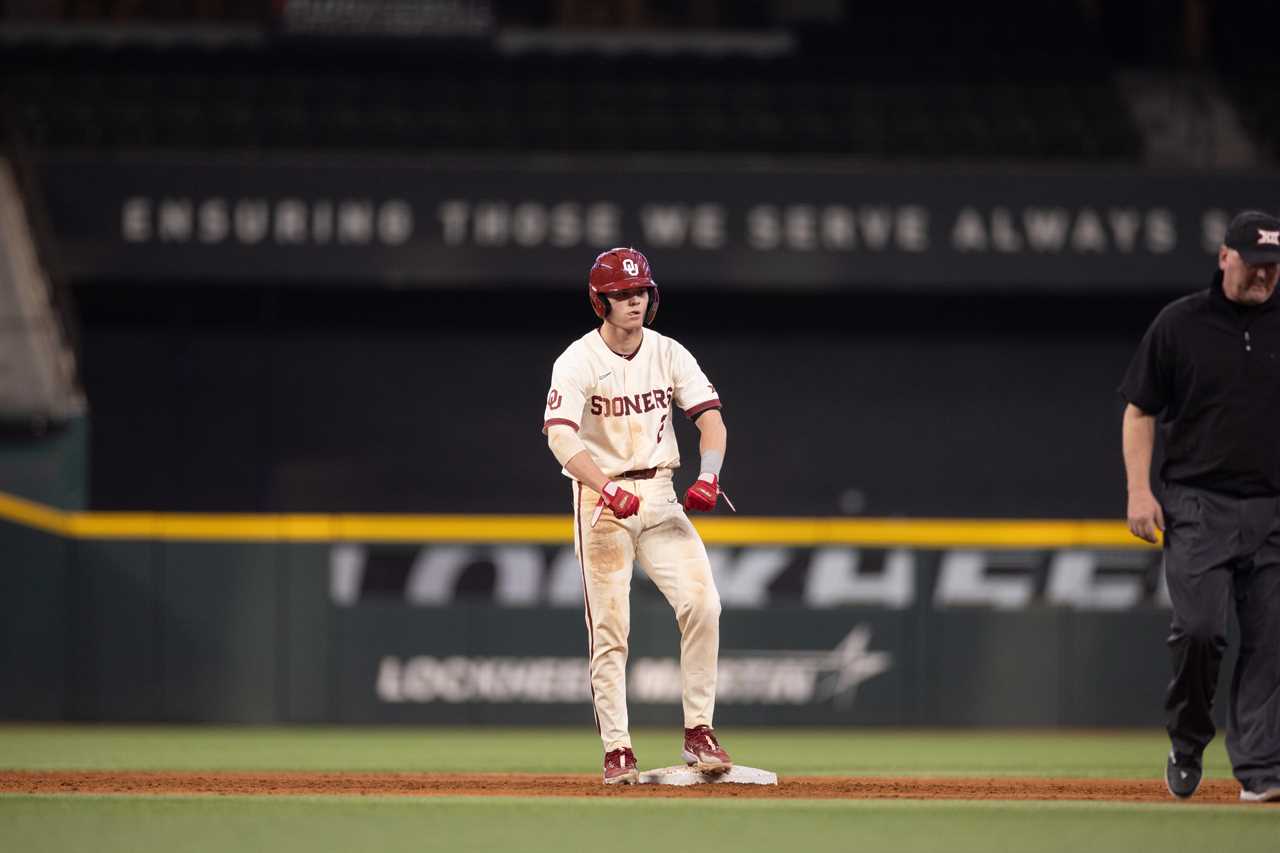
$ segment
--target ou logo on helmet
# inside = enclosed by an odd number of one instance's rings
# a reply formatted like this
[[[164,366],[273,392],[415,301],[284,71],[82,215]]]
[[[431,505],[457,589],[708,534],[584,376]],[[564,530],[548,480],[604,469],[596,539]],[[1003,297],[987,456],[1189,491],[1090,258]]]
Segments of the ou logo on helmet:
[[[628,258],[623,260],[623,269],[626,274],[630,276],[637,276],[639,271],[638,266],[634,259]]]

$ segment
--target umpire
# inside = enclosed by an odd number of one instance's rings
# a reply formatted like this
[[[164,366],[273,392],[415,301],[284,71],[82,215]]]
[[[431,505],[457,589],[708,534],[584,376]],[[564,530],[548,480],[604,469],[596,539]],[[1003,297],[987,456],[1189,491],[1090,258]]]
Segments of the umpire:
[[[1144,336],[1119,389],[1128,404],[1123,415],[1123,447],[1128,485],[1128,526],[1135,535],[1153,543],[1164,530],[1164,568],[1173,608],[1169,644],[1174,672],[1165,699],[1167,729],[1172,747],[1164,775],[1171,795],[1190,798],[1202,780],[1202,753],[1216,732],[1211,712],[1226,640],[1230,606],[1235,603],[1242,643],[1230,686],[1226,745],[1244,801],[1280,800],[1280,297],[1273,298],[1280,272],[1280,218],[1250,210],[1233,218],[1218,253],[1218,271],[1209,289],[1175,300],[1161,311]],[[1157,425],[1162,439],[1161,502],[1152,494],[1150,470]]]

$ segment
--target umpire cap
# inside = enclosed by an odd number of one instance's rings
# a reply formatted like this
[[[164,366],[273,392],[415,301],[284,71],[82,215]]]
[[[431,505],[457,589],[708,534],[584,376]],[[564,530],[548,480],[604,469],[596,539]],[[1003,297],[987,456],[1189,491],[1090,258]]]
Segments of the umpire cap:
[[[1232,219],[1227,229],[1224,244],[1229,248],[1236,250],[1247,264],[1254,265],[1273,263],[1280,263],[1280,219],[1264,212],[1252,210],[1240,213]]]

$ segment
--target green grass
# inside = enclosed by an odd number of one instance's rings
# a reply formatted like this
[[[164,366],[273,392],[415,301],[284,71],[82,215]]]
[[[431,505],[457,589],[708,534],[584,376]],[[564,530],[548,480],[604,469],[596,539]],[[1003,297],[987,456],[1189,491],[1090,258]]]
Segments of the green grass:
[[[320,853],[326,851],[504,850],[534,853],[586,849],[617,851],[707,850],[764,851],[948,851],[1086,851],[1273,849],[1280,815],[1269,809],[1103,805],[1079,803],[936,803],[851,801],[637,801],[477,799],[404,800],[203,798],[50,798],[0,797],[0,845],[25,852],[84,850],[107,853],[270,850],[279,853]]]
[[[42,769],[202,769],[587,773],[597,771],[601,756],[599,742],[591,729],[420,728],[60,726],[0,726],[0,767]],[[869,729],[743,729],[722,730],[723,741],[739,763],[794,775],[889,775],[910,774],[1150,777],[1160,772],[1169,745],[1161,731],[1123,731],[1119,732],[971,730],[921,731]],[[679,763],[679,729],[635,731],[634,743],[642,768]],[[1230,777],[1229,766],[1219,737],[1206,755],[1207,776]]]
[[[439,850],[561,851],[605,847],[612,853],[664,850],[805,851],[1064,851],[1096,853],[1152,849],[1271,849],[1280,835],[1280,809],[1261,806],[1211,806],[1177,803],[1010,802],[484,798],[137,797],[0,795],[0,849],[20,851],[279,851],[285,853],[373,850],[380,852]],[[599,745],[591,729],[399,728],[0,725],[0,767],[32,769],[107,769],[598,772]],[[1167,745],[1162,732],[817,730],[725,729],[724,740],[741,763],[789,774],[922,774],[1158,777]],[[634,738],[643,767],[677,763],[678,732],[644,730]],[[1219,740],[1207,756],[1209,777],[1228,777],[1229,769]]]

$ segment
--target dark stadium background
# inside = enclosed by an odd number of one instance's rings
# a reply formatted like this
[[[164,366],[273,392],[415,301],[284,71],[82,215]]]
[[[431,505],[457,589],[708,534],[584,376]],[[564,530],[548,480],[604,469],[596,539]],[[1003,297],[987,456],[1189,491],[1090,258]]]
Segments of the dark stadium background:
[[[644,245],[663,295],[656,328],[688,344],[722,394],[730,437],[723,483],[745,516],[1016,519],[1121,519],[1125,507],[1117,384],[1142,331],[1165,302],[1209,283],[1214,257],[1200,245],[1200,210],[1277,209],[1276,9],[1238,1],[927,4],[659,2],[430,3],[292,0],[34,2],[0,1],[0,101],[5,143],[56,317],[51,334],[75,356],[59,393],[1,411],[0,489],[70,511],[175,513],[566,514],[569,492],[538,430],[553,358],[594,323],[584,289],[594,244],[561,251],[478,250],[455,256],[433,241],[407,262],[372,244],[331,268],[324,252],[261,257],[216,247],[122,242],[114,213],[133,176],[145,170],[157,205],[211,165],[255,175],[300,169],[306,189],[327,198],[336,168],[392,183],[416,172],[478,171],[483,192],[550,170],[582,199],[611,174],[655,174],[655,197],[677,199],[685,186],[724,187],[738,174],[779,189],[844,173],[891,188],[900,178],[940,206],[970,189],[1017,204],[1176,209],[1179,245],[1165,256],[1125,255],[916,260],[883,253],[789,252],[764,261],[731,247],[708,253]],[[142,589],[154,624],[167,625],[164,549],[120,545],[97,575],[91,546],[65,550],[10,531],[31,549],[47,548],[60,580],[41,594],[64,627],[99,606],[89,637],[104,637],[142,612],[113,607],[111,589]],[[12,699],[9,717],[328,719],[344,712],[236,701],[156,700],[143,684],[124,701],[72,683],[86,670],[74,631],[58,640],[68,668],[53,701]],[[220,576],[240,578],[244,561],[188,545],[199,597],[217,601]],[[253,645],[230,640],[226,657],[191,639],[216,677],[233,684]],[[1154,686],[1164,677],[1159,628],[1143,629],[1143,655],[1130,662]],[[35,327],[8,317],[9,391],[25,385],[18,339]],[[1019,638],[1053,633],[1053,609],[1027,614]],[[942,721],[1010,720],[985,700]],[[1156,718],[1157,696],[1126,698],[1129,722]],[[1143,585],[1148,626],[1163,622],[1149,571]],[[972,632],[997,631],[1001,617],[975,609]],[[97,672],[129,672],[134,663],[123,649]],[[186,659],[177,652],[154,667],[161,681]],[[1045,589],[1045,554],[1034,558],[1037,604]],[[234,632],[176,620],[174,632]],[[693,431],[682,425],[683,458],[694,456]],[[415,228],[431,229],[429,212],[415,211]],[[1068,708],[1036,719],[1076,721]],[[14,572],[14,602],[30,594]],[[514,182],[512,203],[535,186]],[[265,615],[256,631],[282,630]]]

